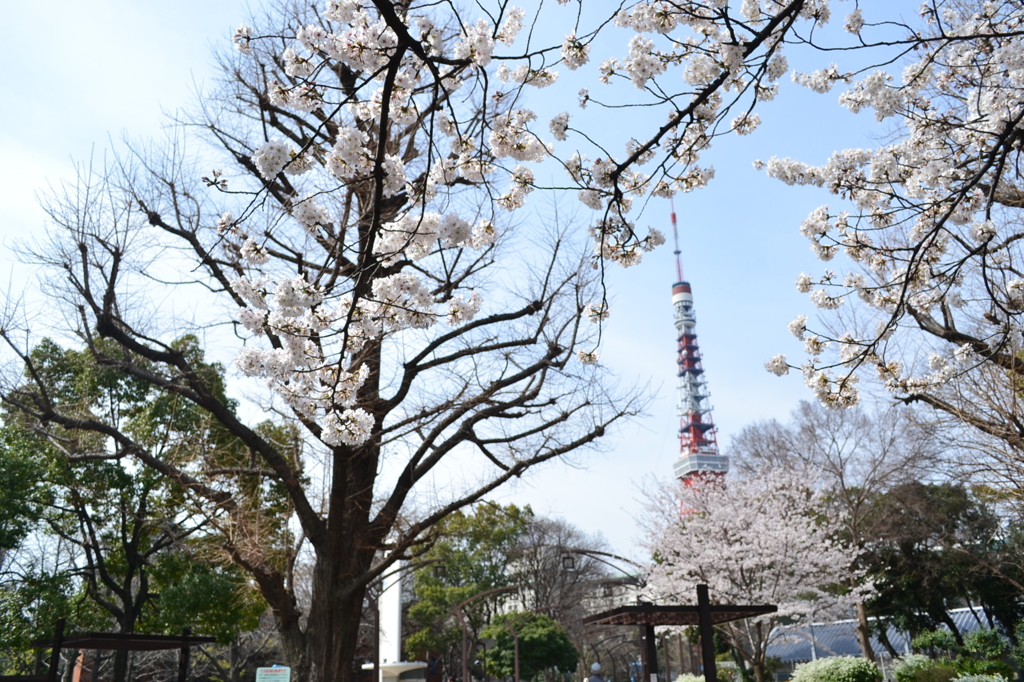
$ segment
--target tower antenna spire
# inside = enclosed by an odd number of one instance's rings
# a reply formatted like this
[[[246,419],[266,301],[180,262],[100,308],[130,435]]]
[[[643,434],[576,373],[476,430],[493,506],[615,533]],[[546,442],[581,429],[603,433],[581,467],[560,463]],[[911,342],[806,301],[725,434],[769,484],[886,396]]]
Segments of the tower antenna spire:
[[[671,220],[674,242],[674,250],[677,279],[679,282],[683,281],[683,274],[677,224],[677,219],[674,207],[674,198],[670,198],[671,216]]]
[[[674,238],[677,279],[672,289],[672,296],[677,336],[677,360],[679,431],[680,455],[674,466],[674,475],[689,486],[704,477],[724,475],[728,470],[728,459],[719,453],[716,430],[711,414],[710,395],[708,391],[695,329],[696,323],[691,284],[683,279],[683,274],[674,201],[671,207],[671,220]]]

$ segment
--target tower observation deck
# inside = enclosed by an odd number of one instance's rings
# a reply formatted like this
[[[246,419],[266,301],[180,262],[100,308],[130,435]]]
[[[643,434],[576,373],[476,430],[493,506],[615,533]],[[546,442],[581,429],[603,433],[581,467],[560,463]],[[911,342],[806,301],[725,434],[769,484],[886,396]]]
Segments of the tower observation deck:
[[[677,335],[677,366],[680,458],[674,464],[674,475],[686,483],[703,475],[722,475],[728,471],[728,459],[719,453],[715,427],[711,413],[712,409],[697,339],[692,289],[690,283],[684,280],[681,261],[675,212],[673,207],[671,216],[675,245],[677,280],[672,289],[672,297]]]

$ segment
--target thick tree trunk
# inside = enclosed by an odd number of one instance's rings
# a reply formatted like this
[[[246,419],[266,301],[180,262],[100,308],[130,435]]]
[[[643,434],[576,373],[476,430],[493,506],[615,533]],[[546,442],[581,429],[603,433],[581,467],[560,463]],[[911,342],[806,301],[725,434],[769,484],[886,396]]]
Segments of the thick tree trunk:
[[[365,590],[361,589],[346,592],[328,584],[317,590],[318,579],[314,578],[313,602],[311,607],[307,629],[307,644],[304,658],[307,664],[307,674],[299,678],[311,682],[353,682],[356,663],[354,659],[358,640],[363,598]]]
[[[325,541],[316,548],[317,559],[313,574],[312,599],[306,632],[305,652],[306,674],[297,678],[307,682],[354,682],[356,666],[355,655],[367,586],[360,582],[370,569],[382,538],[374,537],[369,520],[377,462],[375,446],[367,445],[353,451],[339,448],[335,452]],[[364,386],[364,390],[376,391],[374,372]]]
[[[876,655],[871,644],[870,637],[870,629],[866,610],[866,606],[861,602],[856,605],[857,622],[856,631],[857,639],[863,655],[868,660],[874,662],[876,659]]]

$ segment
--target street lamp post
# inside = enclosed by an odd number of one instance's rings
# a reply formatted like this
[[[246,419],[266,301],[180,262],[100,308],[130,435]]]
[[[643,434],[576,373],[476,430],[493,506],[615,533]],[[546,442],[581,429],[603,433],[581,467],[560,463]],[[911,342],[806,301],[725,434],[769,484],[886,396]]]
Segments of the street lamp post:
[[[576,548],[563,548],[564,553],[563,562],[563,570],[575,570],[574,554],[583,555],[601,563],[621,573],[625,578],[624,583],[631,584],[637,588],[644,588],[646,580],[643,574],[644,566],[635,561],[622,556],[602,551]],[[640,647],[645,679],[641,682],[651,682],[648,676],[648,660],[652,658],[651,650],[654,646],[653,642],[647,642],[648,632],[644,628],[640,628]],[[627,564],[637,569],[637,573],[633,575],[608,559]],[[640,602],[638,594],[636,601]],[[653,629],[650,637],[653,639]]]
[[[462,682],[471,682],[469,675],[469,655],[468,626],[461,610],[466,605],[478,599],[518,589],[518,585],[490,589],[474,595],[455,606],[452,611],[459,621],[462,628]]]

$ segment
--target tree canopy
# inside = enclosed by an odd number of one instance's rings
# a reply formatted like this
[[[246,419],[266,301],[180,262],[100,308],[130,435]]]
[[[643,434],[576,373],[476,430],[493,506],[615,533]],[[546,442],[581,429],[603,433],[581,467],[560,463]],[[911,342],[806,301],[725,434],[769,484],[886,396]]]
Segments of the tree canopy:
[[[487,665],[489,674],[514,678],[517,650],[514,639],[519,639],[518,650],[519,673],[522,680],[533,680],[544,670],[553,668],[562,673],[571,673],[575,671],[578,663],[578,654],[565,629],[558,623],[544,614],[513,611],[498,615],[482,634],[495,640],[493,648],[487,652]]]

